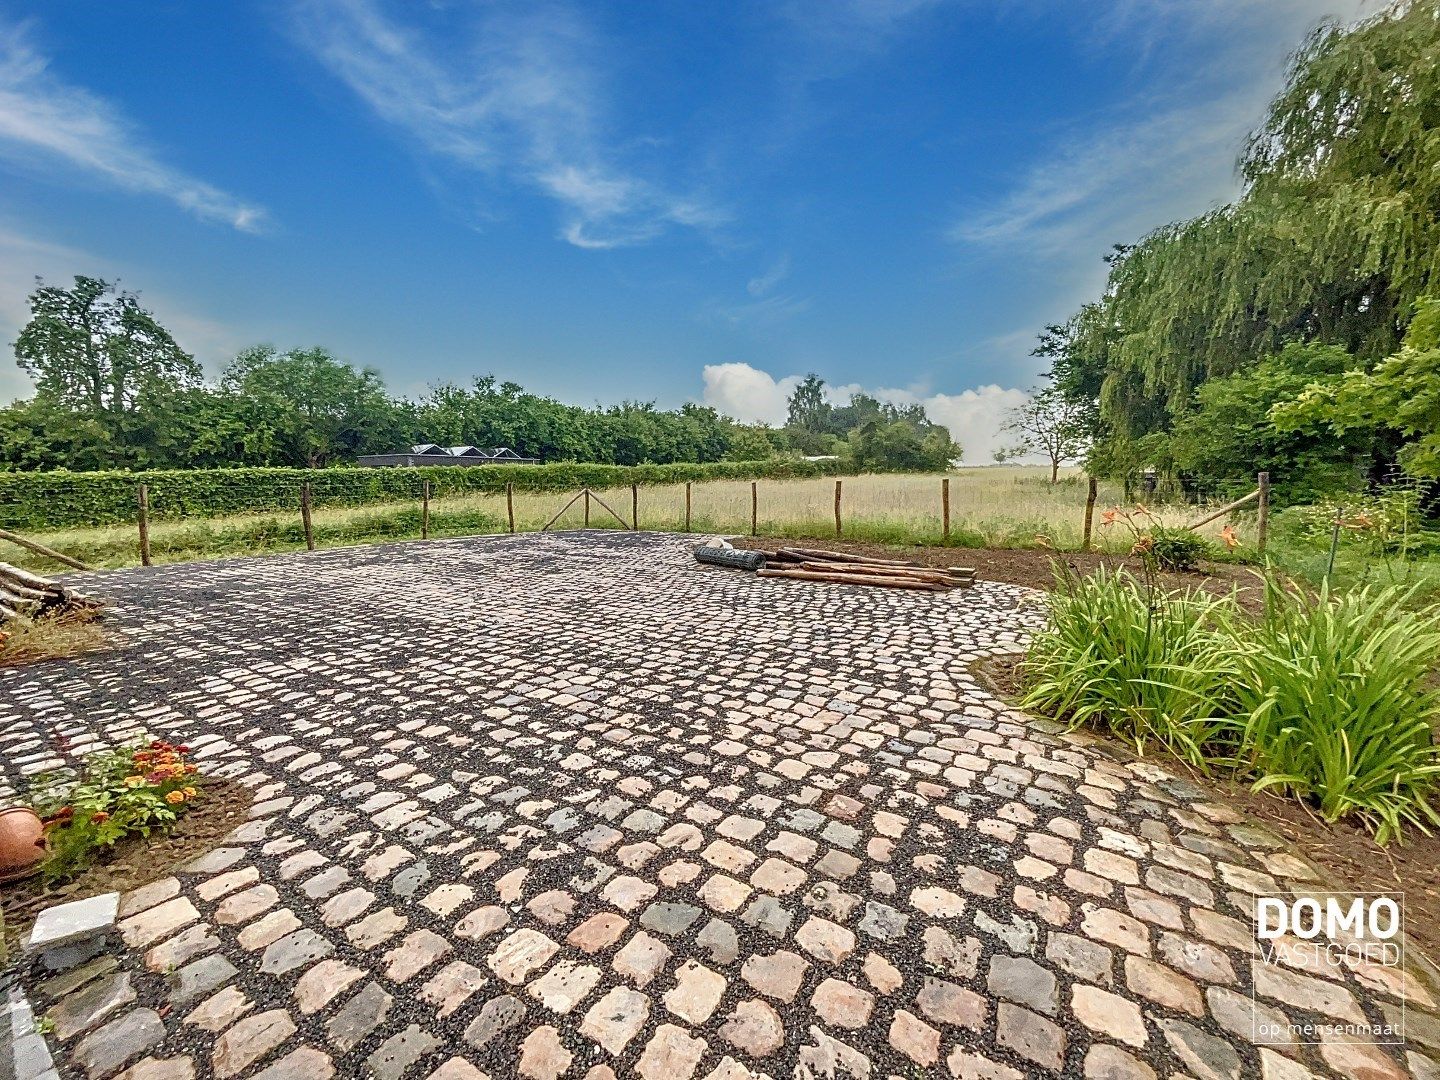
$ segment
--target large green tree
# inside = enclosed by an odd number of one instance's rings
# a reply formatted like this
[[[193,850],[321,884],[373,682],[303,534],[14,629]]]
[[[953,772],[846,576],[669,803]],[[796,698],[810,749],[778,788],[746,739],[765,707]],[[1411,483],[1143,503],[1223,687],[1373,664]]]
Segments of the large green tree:
[[[77,275],[71,288],[39,283],[29,299],[31,315],[13,346],[19,364],[35,381],[38,398],[96,424],[108,437],[110,451],[125,463],[134,457],[126,451],[138,443],[149,418],[169,396],[198,384],[201,368],[149,311],[141,307],[137,294],[120,291],[116,283]]]
[[[1324,23],[1297,50],[1284,87],[1249,141],[1239,164],[1245,187],[1238,201],[1191,220],[1159,228],[1133,247],[1115,251],[1106,289],[1050,339],[1056,382],[1067,394],[1099,402],[1103,430],[1093,460],[1112,473],[1149,463],[1147,435],[1167,431],[1196,404],[1195,389],[1208,380],[1252,370],[1291,340],[1340,346],[1366,369],[1397,350],[1414,302],[1432,289],[1440,262],[1440,48],[1440,4],[1433,0],[1403,0],[1356,24]]]

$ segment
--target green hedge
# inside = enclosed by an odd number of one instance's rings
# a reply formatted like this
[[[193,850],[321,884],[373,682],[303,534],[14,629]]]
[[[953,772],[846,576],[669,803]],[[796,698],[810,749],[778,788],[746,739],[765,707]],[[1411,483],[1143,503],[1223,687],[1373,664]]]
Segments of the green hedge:
[[[41,530],[126,523],[135,521],[138,485],[147,484],[152,519],[202,518],[235,513],[297,510],[303,481],[311,482],[315,506],[352,506],[419,497],[424,480],[430,481],[433,495],[503,492],[507,481],[518,491],[538,492],[677,483],[724,479],[782,479],[836,475],[847,471],[841,461],[770,461],[628,466],[569,463],[541,465],[507,465],[324,469],[252,468],[134,472],[0,472],[0,528]]]

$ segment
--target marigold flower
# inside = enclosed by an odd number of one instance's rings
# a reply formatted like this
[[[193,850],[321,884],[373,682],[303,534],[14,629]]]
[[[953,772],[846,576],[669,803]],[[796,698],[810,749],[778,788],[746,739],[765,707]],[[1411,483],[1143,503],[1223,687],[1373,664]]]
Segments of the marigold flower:
[[[183,791],[172,791],[166,795],[166,802],[172,805],[178,804],[184,802],[186,797]]]
[[[147,783],[146,778],[141,775],[132,775],[124,778],[124,782],[127,787],[136,788],[143,786]]]
[[[186,787],[181,789],[186,797],[192,799],[196,797],[198,793],[196,788],[192,787]]]
[[[98,811],[91,816],[90,820],[92,824],[99,824],[109,819],[110,815],[108,812],[102,811]]]
[[[192,748],[188,745],[181,745],[175,748],[177,753],[182,754],[189,754]]]

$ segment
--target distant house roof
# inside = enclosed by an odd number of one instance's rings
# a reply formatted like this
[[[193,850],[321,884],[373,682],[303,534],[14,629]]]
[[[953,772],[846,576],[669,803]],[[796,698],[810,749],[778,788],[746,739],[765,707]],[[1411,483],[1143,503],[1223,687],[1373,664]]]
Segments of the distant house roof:
[[[366,455],[358,457],[358,465],[369,467],[432,465],[475,465],[487,463],[538,464],[540,459],[525,457],[508,447],[480,448],[468,445],[445,448],[433,443],[423,443],[411,446],[406,450],[388,454]]]

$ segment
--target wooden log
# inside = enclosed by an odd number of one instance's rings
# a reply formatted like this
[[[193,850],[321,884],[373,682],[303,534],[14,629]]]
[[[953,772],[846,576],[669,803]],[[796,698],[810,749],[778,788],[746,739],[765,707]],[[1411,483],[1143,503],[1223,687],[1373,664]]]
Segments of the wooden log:
[[[1260,497],[1261,493],[1258,489],[1219,509],[1188,526],[1187,529],[1193,531],[1235,510],[1249,502]]]
[[[0,603],[16,611],[25,612],[35,611],[44,606],[43,602],[44,597],[23,596],[0,584]]]
[[[141,562],[143,566],[148,567],[152,565],[148,516],[149,510],[148,485],[140,484],[137,490],[139,546]]]
[[[949,585],[955,580],[945,571],[920,568],[869,566],[861,564],[845,564],[843,568],[833,563],[812,561],[806,562],[784,564],[784,569],[795,569],[813,572],[857,574],[869,577],[878,576],[889,576],[931,581],[938,584]]]
[[[1090,476],[1088,480],[1087,496],[1084,515],[1082,551],[1090,552],[1092,544],[1092,531],[1094,510],[1098,494],[1098,482],[1096,477]]]
[[[304,481],[301,487],[301,510],[302,526],[308,551],[315,551],[315,546],[312,513],[312,489],[309,481]]]
[[[620,524],[622,528],[630,529],[622,517],[617,513],[597,495],[590,493],[596,502],[609,513]]]
[[[780,549],[781,554],[791,553],[805,560],[813,560],[883,566],[908,567],[918,567],[922,564],[912,561],[890,560],[857,555],[850,553],[815,549],[787,547]]]
[[[1256,549],[1259,554],[1264,555],[1268,542],[1271,492],[1271,486],[1270,475],[1268,471],[1262,471],[1257,474],[1257,507],[1258,515]]]
[[[588,488],[578,493],[568,502],[542,527],[541,531],[545,532],[561,518],[583,495],[587,494]],[[588,502],[587,504],[587,525],[588,523]]]
[[[0,562],[0,579],[7,580],[17,585],[41,591],[46,591],[61,588],[57,583],[7,563]]]
[[[839,571],[821,572],[787,569],[764,569],[757,571],[758,576],[765,577],[856,585],[862,585],[936,592],[945,591],[947,586],[913,578],[874,576],[859,574],[847,574]]]
[[[0,529],[0,539],[12,543],[46,557],[60,562],[75,569],[90,572],[93,568],[79,561],[36,542],[27,539],[7,530]]]

